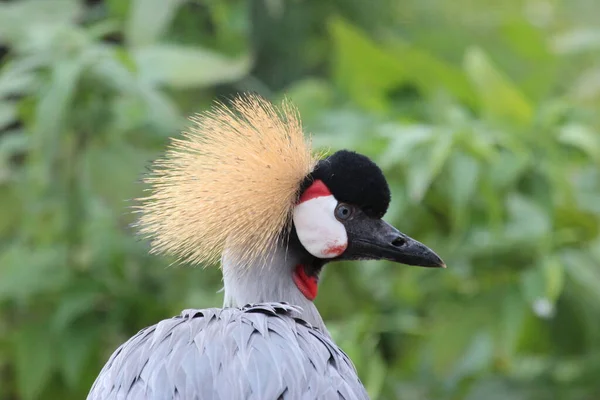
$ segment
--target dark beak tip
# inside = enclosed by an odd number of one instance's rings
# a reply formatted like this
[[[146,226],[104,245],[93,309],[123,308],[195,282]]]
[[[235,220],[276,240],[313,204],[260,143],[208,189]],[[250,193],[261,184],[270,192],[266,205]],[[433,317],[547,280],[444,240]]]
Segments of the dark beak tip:
[[[430,262],[423,266],[425,266],[435,268],[442,268],[446,270],[447,266],[443,260],[436,254],[432,252],[433,257],[432,256],[429,261]],[[431,258],[434,258],[435,259],[431,259]]]
[[[436,254],[437,258],[436,267],[446,269],[447,267],[447,266],[443,260],[438,256]]]
[[[447,267],[447,265],[442,261],[438,262],[440,263],[433,263],[428,265],[424,265],[427,267],[434,268],[439,268],[446,269]]]

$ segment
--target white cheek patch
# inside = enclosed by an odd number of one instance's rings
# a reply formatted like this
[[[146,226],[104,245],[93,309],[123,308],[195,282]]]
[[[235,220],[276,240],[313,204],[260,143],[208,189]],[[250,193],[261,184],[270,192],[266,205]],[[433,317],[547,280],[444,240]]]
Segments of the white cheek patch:
[[[293,215],[293,219],[300,242],[309,253],[318,258],[333,258],[342,254],[345,250],[348,243],[347,234],[344,225],[335,218],[334,211],[338,203],[332,194],[313,198],[302,202],[295,207]]]

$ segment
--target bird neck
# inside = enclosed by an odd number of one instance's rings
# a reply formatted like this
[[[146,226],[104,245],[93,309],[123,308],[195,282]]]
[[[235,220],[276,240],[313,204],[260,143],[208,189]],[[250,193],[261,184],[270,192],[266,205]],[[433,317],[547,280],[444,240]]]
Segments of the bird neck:
[[[311,256],[307,257],[307,253],[296,241],[278,246],[272,255],[265,260],[258,261],[251,265],[240,263],[235,250],[230,248],[226,249],[222,258],[222,264],[224,287],[224,307],[241,307],[248,304],[275,302],[285,302],[301,308],[302,312],[301,317],[310,324],[328,334],[322,318],[313,302],[303,294],[294,280],[294,272],[299,265],[313,267],[319,272],[322,266]],[[315,265],[308,265],[308,263],[315,263]]]

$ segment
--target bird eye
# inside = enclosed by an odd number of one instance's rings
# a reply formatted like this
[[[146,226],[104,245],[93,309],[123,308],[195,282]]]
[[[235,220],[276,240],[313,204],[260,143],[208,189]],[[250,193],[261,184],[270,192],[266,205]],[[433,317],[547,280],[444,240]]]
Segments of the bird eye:
[[[352,214],[352,210],[351,206],[348,205],[343,203],[339,203],[341,204],[338,204],[335,210],[335,217],[339,220],[347,220]]]

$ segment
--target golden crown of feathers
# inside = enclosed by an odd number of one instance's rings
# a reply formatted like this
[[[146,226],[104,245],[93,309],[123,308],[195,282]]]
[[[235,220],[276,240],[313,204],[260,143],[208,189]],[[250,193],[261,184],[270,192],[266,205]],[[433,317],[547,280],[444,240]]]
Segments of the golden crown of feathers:
[[[139,199],[140,205],[135,207],[141,215],[137,224],[140,234],[151,240],[152,252],[174,255],[178,261],[207,264],[217,262],[226,246],[236,248],[241,262],[267,255],[277,241],[280,233],[291,227],[292,212],[302,181],[313,169],[317,161],[305,139],[297,110],[289,101],[283,101],[279,109],[259,96],[244,95],[234,98],[230,108],[219,102],[209,111],[192,117],[193,126],[179,139],[173,139],[164,157],[155,161],[144,182],[150,185],[150,195]]]

